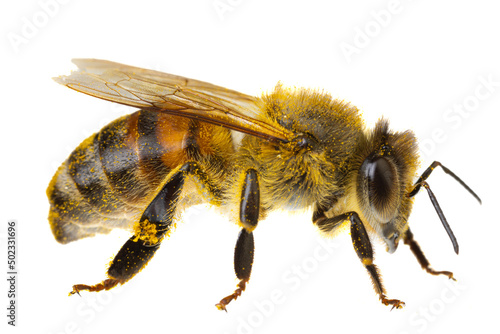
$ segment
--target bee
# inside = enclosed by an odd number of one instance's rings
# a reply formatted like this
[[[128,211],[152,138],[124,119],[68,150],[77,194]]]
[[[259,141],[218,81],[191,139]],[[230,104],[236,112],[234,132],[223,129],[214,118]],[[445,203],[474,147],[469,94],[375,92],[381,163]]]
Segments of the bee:
[[[448,168],[435,160],[417,180],[419,161],[417,141],[412,131],[397,132],[390,130],[388,120],[381,118],[372,129],[366,128],[357,108],[346,102],[334,99],[327,93],[308,89],[286,88],[279,84],[269,93],[255,97],[204,82],[159,72],[96,59],[74,59],[79,70],[54,80],[77,91],[106,100],[139,108],[136,112],[117,119],[82,142],[59,168],[48,186],[47,193],[50,204],[49,221],[55,239],[63,244],[119,228],[128,230],[133,233],[110,263],[106,279],[94,285],[75,284],[71,292],[108,290],[131,279],[151,260],[161,243],[169,234],[182,211],[193,204],[208,203],[218,208],[241,227],[234,250],[234,269],[239,282],[233,292],[215,305],[222,310],[242,293],[249,281],[254,257],[254,230],[270,211],[280,208],[290,209],[313,208],[312,221],[323,234],[332,235],[343,227],[349,227],[354,249],[370,276],[376,293],[384,305],[401,308],[405,305],[402,300],[388,298],[378,269],[375,265],[371,238],[381,239],[389,253],[395,252],[401,240],[408,245],[423,269],[433,275],[443,275],[453,279],[453,272],[433,270],[414,238],[408,223],[415,195],[424,187],[458,255],[458,243],[427,181],[431,173],[438,167],[457,181],[480,202],[480,198]]]

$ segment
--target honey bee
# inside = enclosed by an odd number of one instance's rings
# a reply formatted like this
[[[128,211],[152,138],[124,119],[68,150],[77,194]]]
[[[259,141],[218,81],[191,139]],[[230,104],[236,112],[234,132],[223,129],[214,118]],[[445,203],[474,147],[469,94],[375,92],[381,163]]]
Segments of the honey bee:
[[[241,227],[234,251],[234,269],[239,282],[233,293],[221,299],[216,305],[222,311],[244,291],[250,277],[254,254],[254,230],[270,211],[279,208],[314,208],[312,221],[324,234],[332,234],[349,225],[354,249],[368,272],[381,302],[393,308],[402,308],[405,302],[388,298],[379,271],[374,262],[371,238],[380,238],[392,254],[401,240],[409,246],[422,268],[432,275],[444,275],[454,280],[452,272],[433,270],[410,231],[408,223],[414,197],[424,186],[458,254],[458,243],[441,209],[426,180],[437,166],[457,181],[480,202],[479,197],[456,175],[436,160],[417,178],[419,163],[417,141],[412,131],[396,132],[390,130],[388,120],[381,118],[372,129],[366,128],[357,108],[326,93],[307,89],[290,89],[278,84],[272,92],[254,97],[204,82],[102,60],[74,59],[79,71],[54,79],[59,83],[77,91],[106,100],[139,108],[140,110],[115,120],[82,142],[59,168],[48,186],[47,193],[50,203],[49,222],[56,241],[66,243],[118,228],[129,230],[134,234],[122,247],[109,266],[106,279],[95,285],[75,284],[71,292],[108,290],[129,280],[146,266],[172,228],[181,211],[191,205],[207,202],[219,208]]]

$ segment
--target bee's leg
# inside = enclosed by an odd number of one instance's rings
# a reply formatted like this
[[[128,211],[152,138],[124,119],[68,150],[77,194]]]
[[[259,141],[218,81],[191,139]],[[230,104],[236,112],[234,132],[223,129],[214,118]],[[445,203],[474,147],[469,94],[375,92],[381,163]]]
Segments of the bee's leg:
[[[312,219],[314,224],[318,226],[318,227],[322,232],[329,233],[333,232],[342,225],[345,221],[349,219],[346,215],[341,215],[330,218],[326,217],[324,208],[320,207],[321,206],[316,205],[313,215]]]
[[[136,227],[135,235],[128,240],[122,247],[113,260],[108,270],[108,278],[101,283],[91,286],[82,284],[74,285],[73,290],[70,294],[78,293],[83,290],[94,291],[108,290],[119,284],[123,284],[139,272],[149,261],[154,255],[171,226],[176,204],[185,181],[186,176],[190,174],[196,176],[200,181],[206,185],[209,191],[215,191],[212,185],[206,184],[207,178],[196,162],[187,162],[172,173],[162,188],[145,210]]]
[[[226,306],[234,299],[237,299],[245,289],[250,277],[253,262],[254,252],[254,240],[252,232],[257,225],[259,216],[260,196],[257,172],[253,169],[248,169],[241,187],[240,215],[239,216],[240,222],[243,227],[239,234],[235,248],[234,259],[234,267],[237,278],[240,280],[234,293],[222,299],[216,306],[220,310],[226,310]]]
[[[344,221],[349,220],[350,222],[351,236],[354,248],[358,256],[370,275],[373,283],[374,288],[380,299],[384,305],[393,305],[393,308],[401,308],[404,306],[404,302],[394,299],[388,299],[386,296],[386,292],[381,280],[381,276],[377,268],[373,262],[373,251],[369,237],[363,224],[356,212],[349,212],[330,218],[326,217],[322,208],[318,207],[314,210],[313,221],[319,228],[322,232],[331,232],[341,226]]]
[[[357,213],[353,212],[349,212],[340,216],[345,216],[344,219],[349,219],[351,223],[351,236],[354,248],[358,256],[369,273],[371,277],[375,291],[378,294],[381,301],[384,305],[392,305],[392,308],[402,308],[406,303],[396,299],[388,299],[386,296],[386,292],[383,286],[380,273],[379,273],[378,269],[373,262],[373,251],[368,234],[364,226]]]
[[[413,239],[413,235],[409,228],[408,229],[404,236],[404,243],[409,246],[412,252],[417,259],[422,268],[427,272],[432,275],[444,275],[451,279],[455,280],[452,272],[446,271],[437,271],[432,269],[429,262],[423,253],[418,243]]]

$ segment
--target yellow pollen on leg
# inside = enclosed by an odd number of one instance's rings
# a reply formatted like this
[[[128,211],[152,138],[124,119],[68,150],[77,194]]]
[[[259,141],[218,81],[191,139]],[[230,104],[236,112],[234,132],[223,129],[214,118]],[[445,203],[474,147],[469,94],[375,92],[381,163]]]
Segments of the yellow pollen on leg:
[[[135,227],[135,234],[136,238],[134,240],[136,243],[138,240],[142,240],[152,245],[156,244],[160,241],[158,237],[155,235],[157,235],[156,224],[151,223],[146,219],[142,221],[137,223]]]
[[[373,263],[372,259],[368,258],[363,258],[362,261],[363,265],[372,265]]]

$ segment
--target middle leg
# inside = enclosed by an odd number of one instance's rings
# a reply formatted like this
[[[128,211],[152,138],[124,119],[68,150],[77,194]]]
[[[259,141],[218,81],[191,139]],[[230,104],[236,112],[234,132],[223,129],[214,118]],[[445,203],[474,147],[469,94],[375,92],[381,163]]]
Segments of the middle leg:
[[[240,205],[240,212],[239,217],[240,223],[243,227],[239,234],[235,249],[234,258],[234,268],[237,278],[240,280],[235,291],[231,294],[221,300],[216,306],[220,310],[227,311],[226,306],[233,300],[239,297],[245,289],[250,277],[253,262],[254,252],[254,240],[252,231],[254,230],[258,223],[260,203],[260,196],[258,178],[257,172],[253,169],[248,169],[246,173],[242,186]]]

